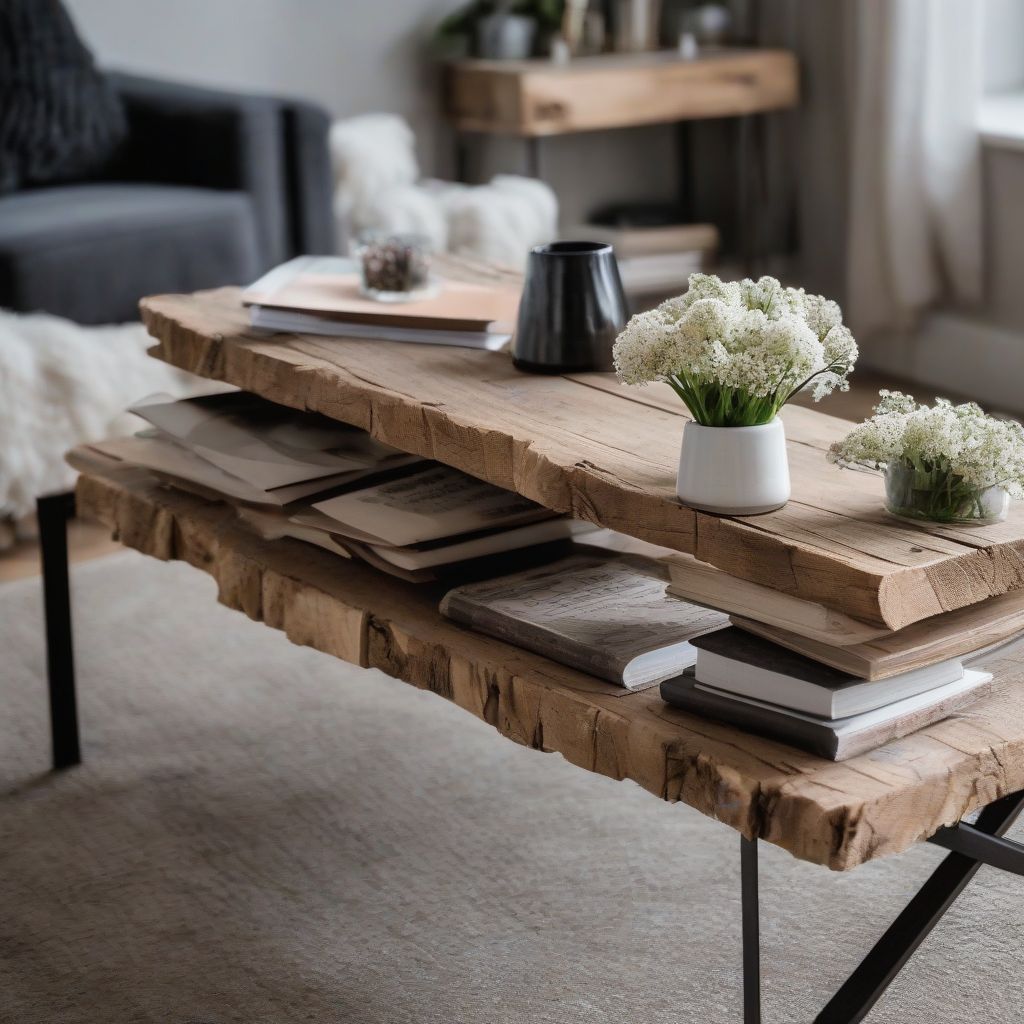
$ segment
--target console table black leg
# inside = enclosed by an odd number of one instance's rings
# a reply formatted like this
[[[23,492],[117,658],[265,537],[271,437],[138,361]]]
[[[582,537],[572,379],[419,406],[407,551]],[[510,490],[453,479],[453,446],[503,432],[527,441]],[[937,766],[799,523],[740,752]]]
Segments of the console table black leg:
[[[526,176],[539,180],[542,179],[541,162],[541,142],[539,136],[528,136],[525,140],[526,154]]]
[[[758,257],[757,243],[760,212],[756,207],[759,172],[759,160],[757,122],[755,115],[746,115],[738,118],[737,131],[737,179],[736,248],[742,271],[747,276],[754,276]]]
[[[749,840],[741,836],[741,882],[742,916],[743,978],[744,1024],[761,1024],[760,960],[759,939],[758,851],[756,839]]]
[[[54,769],[58,770],[79,764],[81,760],[74,671],[67,542],[67,524],[75,511],[75,497],[73,491],[39,498],[37,503],[42,569],[53,762]]]
[[[862,962],[815,1020],[815,1024],[858,1024],[862,1021],[913,954],[982,866],[981,861],[960,853],[951,853],[938,867]],[[1003,835],[1024,808],[1024,795],[1016,793],[988,805],[977,818],[976,829],[992,835]]]
[[[676,122],[675,131],[677,172],[679,176],[678,205],[684,221],[689,222],[694,220],[695,201],[693,176],[692,129],[691,121]]]
[[[470,165],[469,140],[466,133],[456,129],[454,133],[454,164],[453,169],[454,181],[462,183],[469,183]]]

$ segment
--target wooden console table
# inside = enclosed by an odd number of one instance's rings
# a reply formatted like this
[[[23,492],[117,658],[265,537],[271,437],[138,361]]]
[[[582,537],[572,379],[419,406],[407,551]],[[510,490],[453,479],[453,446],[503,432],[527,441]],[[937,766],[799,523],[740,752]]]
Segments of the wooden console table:
[[[720,117],[737,117],[795,106],[799,93],[796,57],[788,51],[761,49],[712,49],[689,61],[673,51],[581,57],[562,64],[543,59],[521,61],[469,60],[454,62],[447,67],[446,112],[456,131],[533,138],[587,131]]]
[[[678,160],[681,172],[680,205],[687,217],[692,217],[690,123],[713,118],[738,119],[738,144],[736,148],[737,202],[741,254],[748,264],[752,256],[752,223],[756,213],[752,198],[752,183],[763,146],[755,130],[755,116],[795,107],[799,100],[799,72],[795,54],[785,50],[723,48],[703,50],[696,59],[684,59],[675,51],[604,55],[576,58],[562,65],[543,58],[524,61],[462,60],[446,66],[445,111],[455,133],[455,160],[457,180],[468,180],[468,137],[475,135],[508,136],[525,140],[528,176],[541,178],[540,139],[552,136],[663,123],[677,124]]]
[[[684,801],[741,833],[745,1022],[759,1022],[757,839],[774,843],[813,863],[844,871],[927,839],[953,851],[820,1016],[820,1024],[859,1022],[983,862],[1024,875],[1024,848],[999,837],[1024,807],[1024,652],[1008,651],[990,664],[998,679],[995,693],[965,713],[838,765],[671,708],[651,692],[633,694],[447,621],[437,613],[438,588],[404,583],[294,541],[265,541],[246,529],[229,506],[162,486],[151,476],[79,450],[71,458],[82,472],[77,491],[78,512],[106,523],[125,544],[161,559],[183,559],[217,579],[220,601],[285,632],[292,641],[389,674],[453,700],[517,742],[561,753],[573,764],[617,779],[630,778],[661,799]],[[877,623],[915,621],[946,606],[1022,585],[1022,519],[973,532],[897,523],[877,513],[880,490],[872,479],[827,467],[821,449],[844,423],[798,407],[787,410],[795,498],[785,510],[755,519],[719,519],[680,507],[671,487],[684,409],[657,392],[626,390],[604,376],[534,377],[515,372],[506,354],[289,335],[264,336],[249,330],[235,288],[212,292],[145,300],[144,319],[157,341],[153,354],[187,370],[244,387],[271,400],[359,425],[383,441],[461,468],[547,505],[702,557],[741,575],[824,601]],[[62,530],[69,502],[58,497],[41,502],[57,762],[78,760]],[[977,825],[963,824],[963,816],[981,809]]]

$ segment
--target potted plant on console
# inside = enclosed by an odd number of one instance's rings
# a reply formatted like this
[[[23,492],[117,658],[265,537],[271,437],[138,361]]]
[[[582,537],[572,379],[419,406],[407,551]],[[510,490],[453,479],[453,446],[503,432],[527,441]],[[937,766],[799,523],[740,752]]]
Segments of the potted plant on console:
[[[779,284],[773,277],[727,283],[712,275],[693,274],[686,293],[632,318],[615,342],[614,359],[620,380],[633,386],[663,380],[676,392],[694,418],[685,425],[677,479],[677,494],[685,504],[701,510],[730,515],[760,514],[780,508],[789,498],[790,488],[784,429],[778,411],[800,391],[809,387],[816,401],[836,389],[846,390],[858,349],[836,302]]]

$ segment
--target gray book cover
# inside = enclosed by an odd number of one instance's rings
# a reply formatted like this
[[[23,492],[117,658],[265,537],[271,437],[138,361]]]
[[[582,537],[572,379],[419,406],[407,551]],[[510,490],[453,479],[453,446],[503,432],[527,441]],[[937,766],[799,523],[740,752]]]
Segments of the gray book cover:
[[[625,673],[634,659],[692,640],[695,636],[726,625],[728,616],[665,594],[668,573],[658,562],[636,555],[578,555],[532,570],[453,589],[441,600],[441,613],[475,629],[623,686]],[[647,682],[652,684],[693,663],[694,652],[688,647],[675,663]]]

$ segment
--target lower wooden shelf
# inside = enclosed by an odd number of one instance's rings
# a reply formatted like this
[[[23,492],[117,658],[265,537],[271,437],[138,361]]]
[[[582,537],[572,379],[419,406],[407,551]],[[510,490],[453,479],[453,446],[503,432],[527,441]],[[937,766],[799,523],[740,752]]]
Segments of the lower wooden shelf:
[[[839,765],[667,707],[655,690],[634,694],[447,621],[437,612],[438,587],[410,585],[295,540],[263,541],[238,520],[230,506],[165,487],[148,473],[106,462],[80,448],[69,459],[82,473],[77,486],[78,514],[104,522],[124,545],[160,559],[182,559],[216,579],[220,602],[284,632],[290,640],[429,689],[478,716],[508,738],[537,749],[558,752],[575,765],[615,779],[631,779],[661,799],[682,801],[752,838],[756,836],[784,848],[800,858],[842,871],[902,850],[1000,796],[1024,788],[1024,651],[1014,651],[987,665],[998,677],[996,694],[958,716]]]

